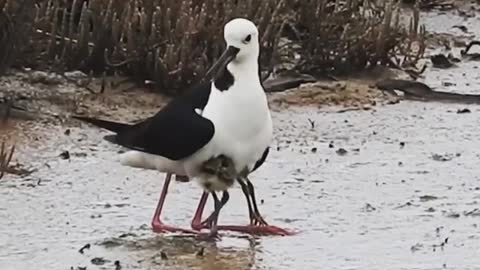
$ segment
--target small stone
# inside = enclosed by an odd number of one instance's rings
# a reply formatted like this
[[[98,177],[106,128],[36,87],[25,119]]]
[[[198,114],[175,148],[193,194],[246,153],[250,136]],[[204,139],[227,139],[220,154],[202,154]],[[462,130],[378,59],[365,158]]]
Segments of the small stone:
[[[122,268],[120,263],[121,262],[117,260],[114,262],[115,270],[121,270]]]
[[[52,73],[49,73],[41,71],[35,71],[30,74],[29,75],[29,79],[30,83],[39,83],[47,85],[57,85],[65,82],[64,81],[64,80],[60,75]]]
[[[370,204],[368,203],[367,202],[364,208],[365,211],[367,212],[371,212],[376,210],[377,209]]]
[[[457,114],[471,113],[470,109],[466,108],[462,109],[457,110]]]
[[[438,198],[438,197],[430,195],[422,195],[424,196],[420,196],[420,201],[424,202],[433,200],[437,200]]]
[[[347,154],[349,152],[343,148],[339,148],[336,152],[337,154],[342,156]]]
[[[411,252],[415,252],[421,249],[423,246],[423,245],[418,243],[416,244],[410,248],[411,250]]]
[[[67,78],[75,80],[86,79],[88,77],[87,74],[86,74],[82,72],[77,70],[78,71],[74,71],[66,72],[64,73],[65,77],[69,77]]]
[[[443,86],[447,87],[452,86],[456,85],[455,84],[450,82],[443,82],[443,84],[442,82]]]
[[[439,55],[435,55],[431,56],[431,61],[434,67],[439,68],[449,68],[453,66],[454,65],[446,56],[442,54],[437,54]]]
[[[164,260],[168,260],[167,254],[163,251],[161,251],[160,256],[161,254],[161,259]]]
[[[432,157],[432,159],[436,161],[440,161],[444,162],[452,160],[452,156],[448,155],[433,154]]]
[[[459,218],[460,216],[460,214],[459,213],[451,212],[447,214],[446,217],[453,218]]]
[[[196,253],[196,256],[201,257],[205,256],[204,255],[205,248],[203,247],[199,248],[201,249]]]
[[[70,155],[69,151],[65,151],[63,152],[59,155],[62,159],[68,160],[66,159],[70,159]]]
[[[109,261],[105,259],[100,257],[96,257],[92,259],[91,258],[91,263],[95,265],[103,265]]]
[[[466,26],[462,25],[455,25],[451,28],[457,28],[463,32],[466,33],[468,32],[468,28]]]

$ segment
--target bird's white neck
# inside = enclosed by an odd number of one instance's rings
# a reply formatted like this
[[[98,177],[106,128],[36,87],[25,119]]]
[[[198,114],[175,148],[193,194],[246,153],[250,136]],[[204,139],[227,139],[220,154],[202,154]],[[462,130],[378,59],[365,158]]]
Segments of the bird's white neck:
[[[257,58],[253,57],[250,57],[238,62],[233,61],[228,64],[227,68],[232,75],[234,76],[235,80],[247,80],[251,82],[256,83],[257,81],[260,82],[259,73],[259,69],[258,62]]]

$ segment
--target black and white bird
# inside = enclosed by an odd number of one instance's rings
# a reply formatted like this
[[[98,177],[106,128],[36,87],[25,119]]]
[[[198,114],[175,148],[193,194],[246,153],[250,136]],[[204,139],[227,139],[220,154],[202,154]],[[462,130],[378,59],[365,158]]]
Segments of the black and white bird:
[[[172,174],[196,179],[207,192],[211,192],[217,202],[221,201],[215,195],[215,191],[225,191],[233,185],[233,181],[229,181],[203,171],[202,164],[208,160],[222,155],[231,159],[237,172],[244,172],[244,181],[249,173],[260,166],[266,158],[273,135],[272,121],[266,95],[259,76],[259,33],[254,23],[244,18],[230,20],[224,27],[224,36],[227,48],[207,74],[212,74],[212,79],[198,84],[184,94],[174,99],[155,115],[136,124],[127,124],[85,117],[74,117],[117,133],[104,137],[109,141],[132,150],[121,155],[121,163],[128,166],[158,170],[167,174],[163,190],[152,223],[153,229],[158,232],[171,231],[190,231],[165,225],[159,219]],[[199,229],[201,216],[208,194],[204,192],[192,225],[193,229]],[[286,234],[286,231],[276,227],[263,225],[261,230],[255,229],[254,232],[277,234]],[[251,224],[246,226],[217,226],[222,229],[247,232],[258,224]],[[243,191],[253,193],[252,186]]]

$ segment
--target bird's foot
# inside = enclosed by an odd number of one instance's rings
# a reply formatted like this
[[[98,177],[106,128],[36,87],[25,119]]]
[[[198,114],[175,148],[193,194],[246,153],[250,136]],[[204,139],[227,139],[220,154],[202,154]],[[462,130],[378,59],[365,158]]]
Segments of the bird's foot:
[[[204,229],[212,229],[218,218],[218,215],[217,217],[215,212],[209,216],[209,217],[202,221],[196,220],[193,221],[191,225],[192,229],[197,230],[195,231],[200,231]]]
[[[209,229],[213,228],[213,227],[215,223],[215,219],[216,219],[214,215],[213,214],[210,216],[202,222],[200,224],[200,228],[203,229]]]
[[[213,220],[209,218],[206,219],[206,220],[199,222],[192,222],[191,227],[192,229],[196,231],[200,231],[204,229],[211,229],[213,225]]]
[[[202,222],[193,222],[192,224],[192,228],[198,232],[196,236],[197,239],[203,241],[215,241],[220,239],[219,234],[218,236],[218,231],[215,227],[215,221],[213,216],[210,216],[210,217],[206,219]],[[204,229],[208,229],[211,231],[207,233],[201,232],[199,232]]]
[[[152,230],[157,233],[176,232],[184,233],[189,234],[198,234],[198,231],[186,229],[181,228],[167,225],[159,221],[155,221],[151,224],[152,226]]]
[[[259,214],[252,213],[250,219],[250,225],[255,226],[269,226],[269,225],[261,215]]]
[[[282,236],[293,235],[296,233],[276,226],[270,225],[218,225],[218,230],[222,230],[238,232],[251,234],[256,235],[273,235]]]

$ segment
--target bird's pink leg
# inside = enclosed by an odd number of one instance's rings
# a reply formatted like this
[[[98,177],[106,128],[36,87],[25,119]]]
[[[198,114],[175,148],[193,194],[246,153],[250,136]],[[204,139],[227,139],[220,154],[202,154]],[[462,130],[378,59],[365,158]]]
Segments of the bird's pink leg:
[[[296,233],[285,229],[272,225],[264,225],[266,226],[258,225],[218,225],[217,230],[238,232],[250,234],[255,235],[277,235],[282,236],[293,235]]]
[[[202,217],[204,209],[205,206],[209,195],[209,193],[205,192],[204,191],[200,200],[196,211],[193,219],[191,223],[191,226],[193,230],[199,231],[204,228],[204,226],[202,222]]]
[[[153,231],[158,233],[171,232],[195,233],[197,233],[194,231],[180,228],[167,225],[163,223],[160,219],[160,217],[163,207],[168,190],[171,179],[172,174],[171,173],[167,173],[165,180],[157,206],[151,223]]]

